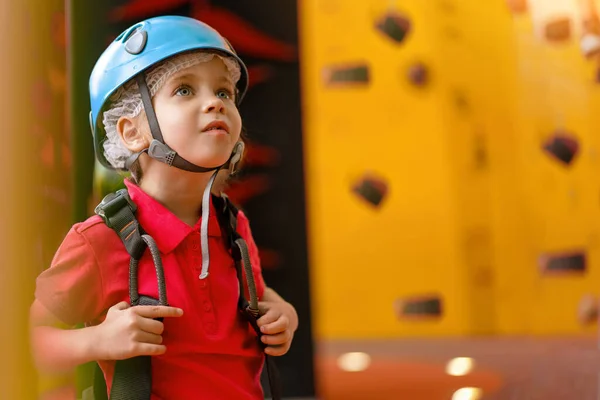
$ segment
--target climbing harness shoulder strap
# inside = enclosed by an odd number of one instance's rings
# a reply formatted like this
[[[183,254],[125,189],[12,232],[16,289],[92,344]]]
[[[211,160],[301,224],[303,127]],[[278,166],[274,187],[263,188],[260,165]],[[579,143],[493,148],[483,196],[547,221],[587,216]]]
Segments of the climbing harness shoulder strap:
[[[96,214],[102,217],[107,226],[114,230],[118,235],[126,248],[130,256],[129,283],[130,304],[134,306],[141,305],[168,305],[166,294],[166,286],[160,253],[152,237],[144,233],[135,216],[137,209],[136,205],[131,200],[126,189],[122,189],[114,193],[108,194],[95,209]],[[114,400],[149,400],[151,396],[152,380],[150,356],[139,356],[128,359],[116,361],[115,369],[109,399]],[[147,246],[150,250],[156,270],[158,286],[159,299],[146,296],[140,296],[138,290],[138,264]],[[94,380],[94,398],[98,400],[107,398],[106,384],[101,376],[102,372],[97,365]]]
[[[247,320],[256,332],[260,347],[263,349],[267,346],[261,341],[262,333],[257,324],[257,320],[260,316],[258,306],[258,300],[252,267],[246,242],[237,231],[237,218],[238,210],[224,193],[219,197],[213,199],[217,210],[221,210],[217,214],[221,227],[225,233],[224,236],[229,250],[235,263],[239,287],[238,310]],[[278,370],[273,358],[265,353],[265,361],[272,400],[280,400],[282,396],[281,384]],[[245,277],[250,297],[250,302],[245,298],[244,277]]]

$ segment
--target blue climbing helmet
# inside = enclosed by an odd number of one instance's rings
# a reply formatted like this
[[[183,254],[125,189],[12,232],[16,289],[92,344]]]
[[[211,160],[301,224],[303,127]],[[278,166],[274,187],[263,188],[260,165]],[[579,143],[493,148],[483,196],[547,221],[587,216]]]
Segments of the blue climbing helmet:
[[[207,168],[195,165],[182,158],[165,144],[153,109],[145,75],[146,70],[159,62],[178,54],[195,50],[213,51],[232,58],[239,64],[241,75],[236,85],[237,91],[236,100],[238,104],[246,93],[248,86],[248,75],[247,68],[226,39],[210,26],[193,18],[178,16],[161,16],[148,19],[129,27],[114,40],[99,58],[92,71],[89,83],[91,105],[90,120],[96,157],[103,166],[110,169],[115,169],[105,158],[103,145],[106,135],[101,116],[108,105],[110,96],[121,86],[132,79],[136,78],[153,138],[149,149],[145,149],[151,157],[178,168],[194,172],[208,172],[223,167]],[[227,164],[238,161],[243,151],[243,142],[239,143]],[[129,167],[141,153],[137,153],[127,162]]]

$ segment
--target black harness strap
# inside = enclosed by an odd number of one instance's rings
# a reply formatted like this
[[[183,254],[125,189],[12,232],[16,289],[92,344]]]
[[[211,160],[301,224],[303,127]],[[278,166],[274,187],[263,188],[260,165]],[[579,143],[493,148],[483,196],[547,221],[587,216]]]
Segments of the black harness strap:
[[[144,233],[135,217],[137,207],[131,200],[126,189],[121,189],[115,193],[107,195],[95,210],[96,214],[100,215],[108,226],[116,232],[125,246],[130,256],[130,280],[129,284],[130,296],[130,302],[132,306],[143,305],[167,305],[166,288],[160,255],[152,238]],[[109,400],[147,400],[151,399],[152,380],[150,356],[140,356],[116,362]],[[140,296],[138,292],[137,277],[137,271],[138,263],[145,251],[146,247],[150,248],[156,269],[159,291],[159,300],[146,296]],[[100,368],[96,367],[94,382],[94,395],[96,400],[107,398],[107,389]]]
[[[255,285],[249,282],[254,282],[254,277],[251,271],[251,265],[245,241],[237,231],[237,216],[238,210],[230,201],[226,195],[222,193],[221,198],[216,197],[213,199],[217,210],[221,207],[221,212],[217,212],[220,224],[225,233],[225,239],[235,263],[239,287],[238,310],[246,319],[255,330],[260,347],[263,349],[267,346],[261,341],[262,333],[257,324],[257,320],[259,316],[259,311],[257,305],[249,304],[245,296],[244,279],[243,269],[246,265],[246,279],[249,283],[248,286],[250,291],[255,290]],[[265,353],[265,361],[271,394],[272,400],[282,400],[282,393],[279,372],[273,358]],[[255,294],[250,296],[256,298],[256,292]]]

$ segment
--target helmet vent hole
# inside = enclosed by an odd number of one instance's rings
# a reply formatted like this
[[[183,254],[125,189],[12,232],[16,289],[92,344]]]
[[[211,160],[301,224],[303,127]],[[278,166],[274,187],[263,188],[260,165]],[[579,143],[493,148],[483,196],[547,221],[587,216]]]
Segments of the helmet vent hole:
[[[133,26],[127,29],[120,34],[115,40],[116,41],[121,41],[126,42],[131,36],[142,28],[143,24],[141,23]]]
[[[131,54],[134,55],[141,53],[145,47],[147,40],[147,32],[140,27],[135,29],[131,34],[127,35],[124,41],[126,51]]]

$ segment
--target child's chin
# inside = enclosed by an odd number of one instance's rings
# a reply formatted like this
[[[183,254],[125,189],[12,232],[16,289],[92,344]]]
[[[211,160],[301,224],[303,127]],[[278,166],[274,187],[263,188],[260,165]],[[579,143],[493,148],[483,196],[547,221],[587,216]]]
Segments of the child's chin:
[[[209,168],[215,168],[215,169],[223,165],[228,161],[228,157],[226,156],[222,156],[218,157],[210,157],[198,158],[194,160],[188,160],[192,163],[202,167]]]

